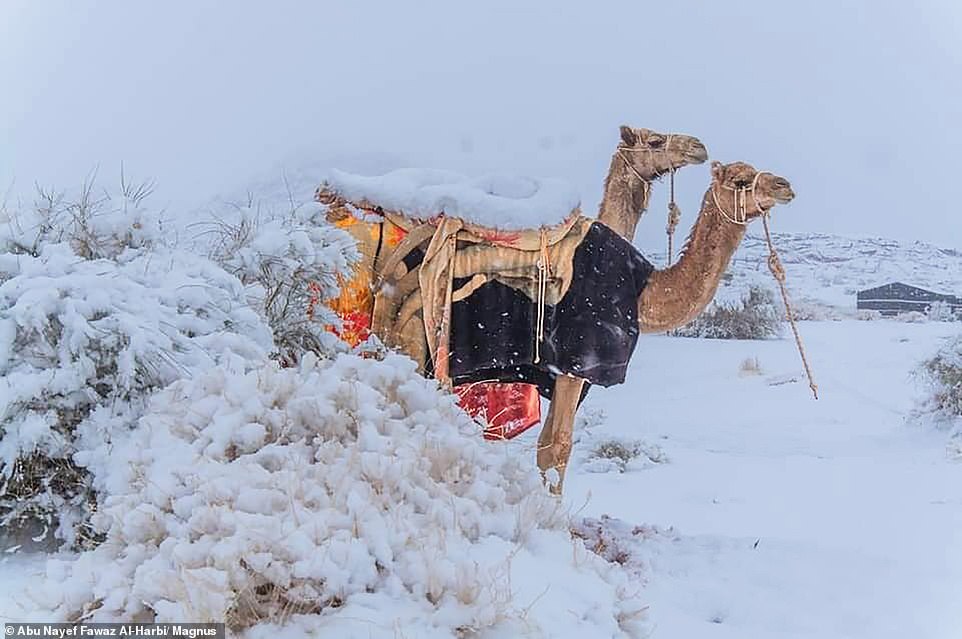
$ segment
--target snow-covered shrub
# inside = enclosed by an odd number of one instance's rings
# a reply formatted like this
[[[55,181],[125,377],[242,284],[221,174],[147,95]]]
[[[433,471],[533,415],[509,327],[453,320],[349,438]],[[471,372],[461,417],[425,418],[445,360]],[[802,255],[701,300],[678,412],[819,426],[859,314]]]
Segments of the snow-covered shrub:
[[[952,305],[943,301],[934,301],[926,311],[926,316],[930,321],[949,322],[962,320],[962,313],[956,311]]]
[[[792,315],[796,321],[835,321],[841,319],[841,316],[836,309],[814,300],[805,298],[797,300],[793,300],[791,305]]]
[[[612,471],[623,472],[668,461],[667,456],[659,446],[639,440],[619,438],[606,438],[596,443],[588,455],[583,468],[590,472],[607,472]]]
[[[962,337],[956,337],[948,342],[932,357],[923,362],[917,373],[927,388],[928,394],[924,401],[923,409],[932,414],[950,420],[962,419]]]
[[[757,357],[751,357],[743,360],[739,365],[739,376],[756,376],[762,374],[762,369],[760,361]]]
[[[679,538],[672,528],[664,529],[647,525],[632,525],[620,519],[602,515],[601,519],[591,518],[583,518],[572,523],[572,535],[583,540],[585,546],[609,562],[625,567],[633,574],[642,576],[647,568],[641,549],[643,543],[659,538],[674,540]]]
[[[94,540],[87,523],[102,487],[87,469],[109,453],[113,438],[133,427],[151,393],[184,376],[228,360],[258,363],[271,351],[271,331],[247,305],[243,284],[210,261],[163,245],[158,220],[143,207],[148,188],[123,188],[120,196],[94,196],[94,188],[87,184],[76,199],[43,191],[35,209],[6,215],[0,226],[0,525],[5,533],[34,526],[73,547]]]
[[[918,311],[899,312],[895,317],[896,321],[907,323],[925,323],[929,319],[926,314]]]
[[[917,377],[922,383],[925,394],[918,403],[914,412],[914,418],[947,430],[952,434],[946,449],[952,457],[962,458],[962,335],[949,340],[930,358],[924,361],[915,372]]]
[[[293,202],[279,210],[273,206],[257,203],[252,197],[243,205],[231,205],[217,212],[213,220],[205,224],[208,228],[206,249],[213,260],[238,277],[246,285],[249,303],[259,310],[273,331],[276,348],[275,356],[287,364],[294,364],[303,353],[330,354],[342,343],[325,327],[338,324],[339,320],[322,302],[338,294],[338,278],[348,276],[352,265],[359,257],[354,240],[345,232],[329,224],[325,218],[326,207],[313,202],[299,204]]]
[[[68,562],[49,563],[50,588],[36,594],[60,619],[188,621],[226,621],[234,631],[251,638],[286,636],[407,637],[555,636],[572,631],[587,637],[641,636],[643,611],[626,572],[599,559],[570,537],[568,519],[557,500],[547,495],[530,457],[510,454],[483,441],[475,424],[436,383],[418,376],[412,360],[389,353],[383,361],[344,354],[324,361],[307,354],[297,367],[281,368],[274,361],[251,373],[222,367],[176,383],[155,396],[150,411],[101,464],[109,495],[94,520],[106,542]]]
[[[77,256],[86,259],[114,259],[126,250],[148,248],[164,240],[164,224],[159,214],[146,208],[145,203],[153,191],[153,183],[130,183],[122,174],[120,193],[100,192],[93,178],[86,180],[77,193],[71,196],[65,192],[38,188],[36,202],[31,210],[12,212],[4,210],[0,218],[0,239],[4,251],[37,255],[45,245],[67,243]]]
[[[687,325],[676,330],[675,334],[684,337],[698,337],[716,339],[764,339],[776,336],[780,333],[783,315],[776,304],[774,293],[770,290],[753,284],[746,294],[737,302],[729,302],[715,303],[707,309]]]
[[[872,309],[858,309],[855,314],[855,319],[862,321],[875,321],[880,320],[884,317],[880,311]]]

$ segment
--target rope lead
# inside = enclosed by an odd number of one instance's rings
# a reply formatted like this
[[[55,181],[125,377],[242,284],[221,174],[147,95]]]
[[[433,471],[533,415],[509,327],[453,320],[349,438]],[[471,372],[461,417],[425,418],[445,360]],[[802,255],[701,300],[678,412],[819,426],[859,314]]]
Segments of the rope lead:
[[[765,211],[762,216],[763,226],[765,232],[766,242],[769,250],[768,263],[769,269],[779,286],[786,312],[786,317],[790,324],[796,343],[797,348],[805,370],[813,396],[817,401],[818,397],[818,387],[815,382],[797,326],[795,317],[792,311],[786,287],[786,274],[772,240],[768,220],[769,213]]]

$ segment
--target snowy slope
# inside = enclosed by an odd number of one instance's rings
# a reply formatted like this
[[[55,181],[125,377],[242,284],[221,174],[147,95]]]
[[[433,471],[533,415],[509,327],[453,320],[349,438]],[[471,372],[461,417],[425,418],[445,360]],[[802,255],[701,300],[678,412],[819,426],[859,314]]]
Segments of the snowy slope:
[[[940,247],[921,242],[909,242],[873,237],[850,237],[813,233],[773,233],[773,241],[785,267],[791,292],[800,299],[831,307],[844,315],[855,311],[856,291],[898,281],[938,292],[962,295],[962,250]],[[733,259],[720,291],[722,298],[738,295],[751,284],[761,284],[768,287],[776,286],[767,268],[768,249],[760,228],[752,227]],[[642,248],[643,252],[658,266],[664,264],[664,248]]]

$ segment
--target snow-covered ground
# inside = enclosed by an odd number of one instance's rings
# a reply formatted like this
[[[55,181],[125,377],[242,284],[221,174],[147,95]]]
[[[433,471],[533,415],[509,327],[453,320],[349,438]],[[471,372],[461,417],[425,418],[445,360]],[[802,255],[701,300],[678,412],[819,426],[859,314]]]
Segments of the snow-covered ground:
[[[590,427],[581,429],[564,497],[581,517],[607,515],[643,529],[625,539],[637,568],[655,637],[888,638],[951,638],[962,634],[962,464],[946,456],[946,435],[905,421],[918,392],[908,373],[946,337],[958,332],[959,324],[839,321],[801,324],[820,389],[820,400],[811,399],[790,339],[742,342],[645,336],[640,343],[626,385],[592,391],[583,410]],[[0,619],[37,618],[22,595],[41,570],[39,558],[11,557],[0,563]],[[603,472],[587,458],[591,447],[608,438],[640,439],[663,450],[667,461],[629,465],[627,472]],[[534,432],[509,449],[533,460]],[[759,374],[739,370],[745,358],[758,358]]]
[[[594,429],[592,440],[607,435],[640,438],[659,445],[670,461],[631,473],[596,475],[575,471],[567,485],[569,500],[586,502],[584,513],[673,528],[632,546],[645,563],[646,593],[658,637],[794,637],[934,638],[962,636],[962,464],[947,459],[945,435],[905,423],[916,391],[909,377],[910,369],[945,336],[959,332],[958,324],[843,321],[803,323],[802,329],[820,388],[820,400],[811,400],[791,341],[728,342],[660,337],[642,338],[627,384],[589,396],[588,404],[608,410],[607,423]],[[761,375],[740,375],[740,364],[747,357],[758,357]],[[777,384],[788,377],[798,377],[799,383]]]

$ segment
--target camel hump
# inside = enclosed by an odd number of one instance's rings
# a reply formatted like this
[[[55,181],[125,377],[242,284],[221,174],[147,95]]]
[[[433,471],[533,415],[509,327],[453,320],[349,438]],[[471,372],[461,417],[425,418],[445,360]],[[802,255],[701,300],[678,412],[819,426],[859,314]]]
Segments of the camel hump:
[[[425,169],[401,169],[379,176],[362,176],[334,170],[327,174],[317,192],[317,201],[351,214],[366,213],[391,214],[397,218],[411,220],[406,226],[434,221],[441,217],[458,218],[464,222],[465,227],[488,231],[495,235],[499,233],[513,234],[521,232],[570,226],[570,222],[580,214],[578,193],[567,182],[554,178],[536,178],[508,175],[488,175],[471,178],[452,171]]]

